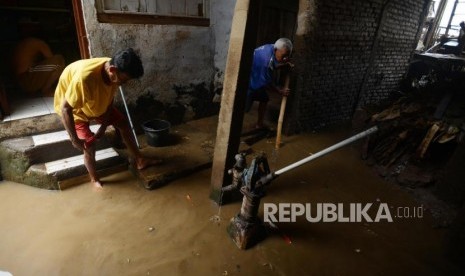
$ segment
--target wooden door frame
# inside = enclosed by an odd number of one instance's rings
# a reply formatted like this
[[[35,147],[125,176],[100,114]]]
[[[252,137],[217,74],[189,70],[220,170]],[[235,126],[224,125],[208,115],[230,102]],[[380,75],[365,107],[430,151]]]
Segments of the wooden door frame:
[[[81,58],[84,59],[90,58],[89,45],[89,43],[85,27],[85,23],[83,13],[81,0],[72,0],[72,5],[76,28],[77,37]]]

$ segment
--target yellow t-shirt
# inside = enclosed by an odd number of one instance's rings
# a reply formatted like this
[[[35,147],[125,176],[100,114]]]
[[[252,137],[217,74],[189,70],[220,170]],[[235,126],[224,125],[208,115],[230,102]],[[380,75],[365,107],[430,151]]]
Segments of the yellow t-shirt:
[[[104,114],[108,107],[112,102],[118,86],[115,84],[106,84],[103,79],[102,74],[103,66],[111,58],[93,58],[77,61],[72,63],[65,68],[61,75],[55,92],[54,101],[54,108],[58,115],[62,115],[61,107],[64,98],[73,108],[74,122],[88,122],[91,118],[96,118]]]

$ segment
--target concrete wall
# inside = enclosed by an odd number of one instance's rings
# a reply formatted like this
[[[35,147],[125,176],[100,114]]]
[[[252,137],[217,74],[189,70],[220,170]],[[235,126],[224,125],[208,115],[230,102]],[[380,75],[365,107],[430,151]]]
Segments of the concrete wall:
[[[287,130],[291,132],[309,130],[351,118],[356,107],[383,101],[399,88],[399,83],[407,68],[410,57],[414,49],[420,23],[428,0],[300,0],[297,30],[294,43],[295,47],[296,78],[293,96],[290,100]],[[125,87],[127,96],[138,121],[153,117],[164,117],[175,123],[210,115],[218,110],[219,104],[211,102],[214,92],[221,93],[233,13],[236,1],[211,0],[210,27],[177,26],[171,25],[143,25],[98,23],[96,17],[95,0],[82,0],[92,56],[111,55],[115,50],[130,46],[140,49],[146,72],[142,79]],[[143,113],[138,118],[141,109]]]
[[[407,68],[410,57],[414,50],[420,24],[427,0],[391,0],[387,1],[375,0],[371,1],[355,0],[300,0],[297,34],[295,39],[296,49],[295,59],[296,63],[296,84],[291,116],[289,121],[291,130],[309,130],[351,118],[356,107],[382,101],[398,90],[400,81]]]
[[[182,26],[178,25],[124,24],[99,23],[97,20],[95,0],[82,0],[83,9],[91,56],[110,56],[117,50],[128,47],[132,47],[140,51],[146,73],[140,80],[125,85],[125,93],[135,120],[146,120],[150,117],[164,117],[175,123],[208,115],[218,111],[218,104],[210,104],[213,97],[213,80],[217,72],[224,72],[230,26],[235,1],[215,1],[211,1],[211,27]]]
[[[224,1],[220,0],[211,0],[211,21],[213,41],[215,42],[214,49],[214,65],[215,69],[214,88],[217,94],[221,94],[224,78],[224,72],[226,64],[232,20],[235,6],[237,1],[233,0]]]

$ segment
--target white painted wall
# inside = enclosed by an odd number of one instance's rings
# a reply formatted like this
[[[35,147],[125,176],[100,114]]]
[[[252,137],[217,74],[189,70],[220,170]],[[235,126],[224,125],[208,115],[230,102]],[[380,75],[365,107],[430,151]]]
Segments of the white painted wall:
[[[214,66],[214,54],[215,44],[212,33],[218,36],[227,35],[227,31],[216,31],[217,26],[223,26],[223,24],[215,24],[212,19],[212,27],[180,26],[174,25],[126,24],[98,23],[96,13],[95,0],[82,0],[82,4],[87,33],[89,40],[90,53],[92,57],[105,56],[110,56],[117,50],[129,47],[140,50],[145,72],[144,76],[138,81],[125,85],[125,91],[130,102],[135,101],[137,97],[148,92],[152,94],[156,100],[166,103],[174,102],[176,95],[172,86],[182,86],[205,82],[208,86],[212,82],[215,71]],[[211,1],[213,6],[225,1]],[[233,9],[228,12],[233,13]]]
[[[236,0],[211,0],[211,15],[210,17],[212,29],[212,34],[214,42],[214,65],[215,69],[214,86],[215,90],[221,88],[224,80],[224,72],[226,64],[232,20],[236,3]]]

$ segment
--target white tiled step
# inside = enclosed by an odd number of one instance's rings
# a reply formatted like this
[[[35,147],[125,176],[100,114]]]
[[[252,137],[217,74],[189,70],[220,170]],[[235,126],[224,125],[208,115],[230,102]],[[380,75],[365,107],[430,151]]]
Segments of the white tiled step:
[[[11,115],[5,117],[3,122],[11,121],[28,118],[55,113],[53,105],[54,101],[54,97],[39,97],[37,98],[33,98],[25,100],[23,99],[12,99],[10,104],[11,108]]]
[[[66,130],[62,130],[64,131],[60,131],[51,133],[36,135],[32,136],[33,141],[35,146],[50,144],[62,141],[69,140],[69,136]],[[91,125],[90,127],[91,131],[95,133],[98,129],[99,129],[100,125]]]
[[[84,165],[84,155],[79,155],[68,158],[49,162],[45,163],[46,173],[51,174],[63,170]],[[96,161],[107,159],[113,157],[119,156],[117,152],[112,148],[109,148],[97,151],[96,152]]]

